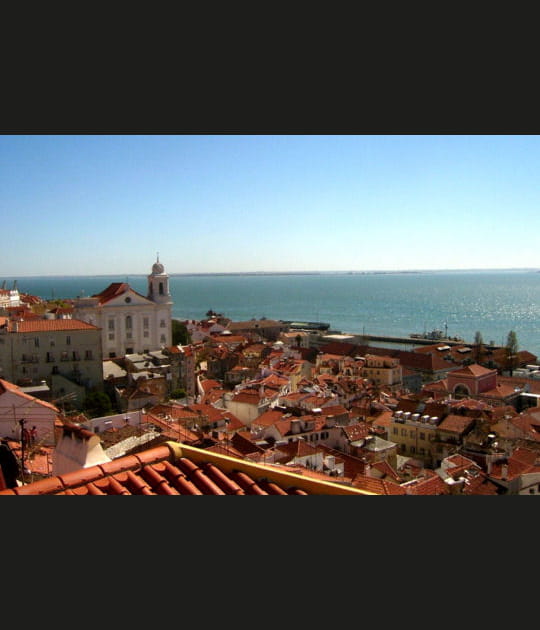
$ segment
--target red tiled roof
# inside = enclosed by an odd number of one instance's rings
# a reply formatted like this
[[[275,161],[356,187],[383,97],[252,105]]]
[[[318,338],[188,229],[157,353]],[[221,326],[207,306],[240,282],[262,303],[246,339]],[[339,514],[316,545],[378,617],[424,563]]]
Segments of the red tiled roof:
[[[485,473],[479,472],[475,477],[468,474],[465,475],[466,479],[462,492],[466,495],[499,495],[497,486],[488,479]]]
[[[398,484],[391,481],[388,481],[361,474],[357,474],[354,478],[352,483],[353,487],[372,492],[378,495],[407,495],[407,491]]]
[[[200,384],[201,382],[201,386],[205,393],[208,393],[210,390],[215,389],[220,389],[222,388],[222,384],[215,380],[211,379],[206,379],[202,380],[201,378]]]
[[[347,414],[350,413],[348,409],[341,405],[332,405],[326,406],[321,407],[321,415],[326,416],[331,416]]]
[[[9,327],[9,332],[29,333],[34,332],[49,332],[75,330],[100,330],[98,327],[83,321],[75,319],[31,319],[17,322],[10,322]]]
[[[13,488],[1,490],[0,495],[213,495],[256,495],[333,494],[366,495],[374,493],[327,481],[318,480],[273,467],[258,464],[172,442],[167,443],[133,455],[124,456],[103,464],[76,470],[63,475],[52,477]]]
[[[121,295],[130,289],[129,283],[111,283],[108,287],[101,292],[92,295],[92,297],[96,297],[100,298],[99,303],[102,304],[117,296]]]
[[[353,425],[346,426],[342,427],[342,431],[346,434],[348,441],[355,441],[366,437],[370,434],[369,425],[364,422],[360,422]]]
[[[254,405],[258,405],[261,399],[261,397],[258,391],[252,390],[247,391],[243,390],[233,396],[232,401],[235,402],[245,403]]]
[[[450,491],[446,483],[435,473],[430,473],[423,479],[416,479],[401,486],[406,489],[407,494],[414,495],[442,495],[449,494]]]
[[[252,421],[252,425],[265,426],[270,426],[274,424],[278,421],[283,418],[284,412],[274,409],[268,409]]]
[[[291,459],[295,457],[303,457],[310,456],[322,451],[323,450],[308,443],[305,440],[301,439],[277,446],[276,449],[287,454]]]
[[[486,368],[478,364],[472,364],[452,371],[452,376],[471,376],[478,377],[494,373],[496,370]]]
[[[449,431],[459,433],[461,433],[467,429],[471,424],[475,422],[474,418],[468,416],[464,416],[453,414],[449,414],[442,421],[438,426],[438,429],[444,431]]]
[[[517,427],[526,434],[527,438],[540,442],[540,419],[536,418],[530,414],[524,413],[510,419],[511,424]]]

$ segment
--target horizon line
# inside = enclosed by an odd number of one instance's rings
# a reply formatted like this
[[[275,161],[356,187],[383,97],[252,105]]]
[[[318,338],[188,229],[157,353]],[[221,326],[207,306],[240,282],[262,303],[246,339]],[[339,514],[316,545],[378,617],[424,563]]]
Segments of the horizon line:
[[[489,267],[485,268],[444,268],[422,269],[384,269],[352,270],[348,269],[340,270],[300,270],[278,271],[217,271],[167,272],[167,276],[219,276],[242,275],[335,275],[341,274],[348,275],[385,274],[427,273],[450,272],[458,273],[462,272],[517,271],[533,271],[540,272],[540,267],[506,267],[502,268]],[[97,273],[75,274],[32,274],[12,276],[14,278],[83,277],[147,277],[149,273],[121,273],[109,274]]]

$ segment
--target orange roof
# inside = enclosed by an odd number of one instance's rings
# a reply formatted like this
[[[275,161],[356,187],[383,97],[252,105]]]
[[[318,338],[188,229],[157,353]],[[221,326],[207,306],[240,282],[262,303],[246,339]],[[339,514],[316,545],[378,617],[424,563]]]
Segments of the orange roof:
[[[464,416],[453,414],[449,414],[442,421],[438,426],[438,429],[444,431],[449,431],[459,433],[461,433],[466,430],[469,426],[475,422],[475,419],[468,416]]]
[[[261,399],[259,392],[254,390],[242,390],[233,396],[232,401],[235,402],[245,403],[258,405]]]
[[[9,332],[29,333],[32,332],[49,332],[75,330],[100,330],[98,327],[83,321],[75,319],[33,319],[16,322],[10,322],[9,327]]]
[[[451,372],[452,376],[472,376],[477,377],[495,373],[497,371],[493,369],[489,369],[477,364],[472,364]]]
[[[108,301],[113,298],[123,294],[130,289],[129,283],[111,283],[108,287],[101,292],[93,295],[92,297],[96,297],[100,298],[99,303],[101,304]]]
[[[352,484],[355,487],[372,492],[378,495],[407,495],[407,491],[398,484],[391,481],[388,481],[360,474],[357,474],[354,478]]]
[[[364,495],[372,493],[331,482],[318,480],[284,470],[258,464],[174,442],[167,443],[132,455],[123,456],[109,462],[87,468],[83,468],[58,476],[48,478],[24,485],[0,491],[0,495],[213,495],[284,495],[345,494]]]
[[[284,412],[274,409],[268,409],[253,420],[252,424],[262,426],[270,426],[283,418]]]
[[[408,495],[440,495],[449,494],[450,491],[446,483],[435,473],[428,472],[424,479],[416,479],[401,486],[406,489]]]

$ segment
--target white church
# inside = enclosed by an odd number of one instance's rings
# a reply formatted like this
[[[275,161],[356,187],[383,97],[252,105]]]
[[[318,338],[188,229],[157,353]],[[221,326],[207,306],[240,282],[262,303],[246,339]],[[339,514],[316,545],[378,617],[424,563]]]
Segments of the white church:
[[[158,255],[151,272],[147,277],[148,288],[146,297],[134,290],[125,282],[112,283],[100,293],[84,298],[79,298],[74,301],[73,317],[94,325],[102,329],[102,347],[104,359],[125,356],[126,354],[145,353],[172,345],[171,312],[173,304],[169,288],[169,277],[166,273]]]

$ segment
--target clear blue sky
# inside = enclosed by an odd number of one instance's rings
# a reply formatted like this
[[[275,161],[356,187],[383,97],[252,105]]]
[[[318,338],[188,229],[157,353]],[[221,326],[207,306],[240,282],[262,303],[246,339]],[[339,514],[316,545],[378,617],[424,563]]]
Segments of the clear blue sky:
[[[168,273],[263,271],[311,271],[540,268],[540,136],[486,135],[0,135],[0,203],[2,222],[1,276],[129,274],[148,274],[157,252]]]

